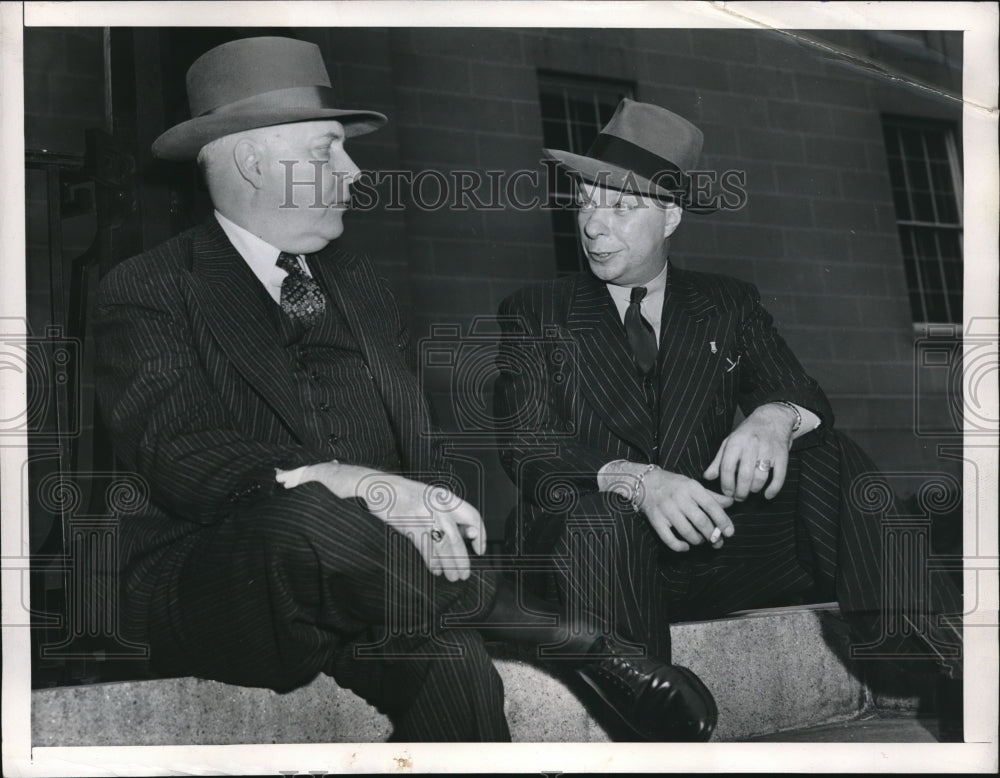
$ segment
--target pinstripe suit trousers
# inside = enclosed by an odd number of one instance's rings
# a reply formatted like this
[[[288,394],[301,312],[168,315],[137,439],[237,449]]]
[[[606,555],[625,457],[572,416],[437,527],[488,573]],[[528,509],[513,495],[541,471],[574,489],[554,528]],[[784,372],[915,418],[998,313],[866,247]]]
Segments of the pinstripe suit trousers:
[[[958,656],[960,649],[957,633],[936,617],[961,614],[961,593],[949,580],[914,565],[904,548],[888,539],[892,532],[883,510],[867,506],[846,486],[877,472],[873,463],[855,443],[842,434],[825,430],[818,443],[791,454],[784,488],[772,501],[755,494],[727,510],[737,531],[718,551],[705,544],[676,554],[663,544],[644,517],[605,493],[582,496],[566,514],[549,514],[531,527],[522,550],[535,554],[548,548],[564,572],[557,579],[560,595],[571,611],[598,614],[603,630],[669,661],[671,622],[714,618],[743,609],[836,600],[852,627],[856,645],[878,646],[882,657],[904,654]],[[923,622],[921,630],[909,635],[900,634],[899,625],[916,617]]]
[[[510,739],[503,710],[503,686],[477,632],[439,629],[438,623],[445,614],[475,612],[492,599],[496,584],[489,571],[476,571],[468,581],[452,583],[429,575],[414,545],[359,506],[346,517],[343,504],[318,483],[307,483],[244,508],[174,544],[159,564],[155,598],[150,609],[150,640],[154,670],[165,675],[194,675],[240,685],[269,687],[283,692],[309,682],[319,671],[332,675],[339,684],[361,695],[394,721],[393,739],[407,741],[481,741]]]

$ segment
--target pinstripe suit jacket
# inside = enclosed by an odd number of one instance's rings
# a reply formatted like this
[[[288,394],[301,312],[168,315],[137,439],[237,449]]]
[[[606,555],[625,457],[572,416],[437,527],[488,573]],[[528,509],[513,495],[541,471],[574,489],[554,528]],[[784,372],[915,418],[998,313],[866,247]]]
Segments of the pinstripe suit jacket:
[[[658,400],[656,417],[646,400],[618,312],[604,284],[587,272],[522,289],[500,303],[502,336],[495,399],[502,463],[527,504],[529,521],[550,498],[555,484],[595,491],[597,470],[618,457],[651,464],[698,479],[733,426],[737,407],[747,415],[760,405],[781,398],[817,412],[826,427],[832,424],[832,409],[819,387],[805,372],[775,328],[754,286],[730,277],[683,270],[671,265],[667,278],[655,390]]]
[[[96,328],[98,360],[97,387],[105,420],[121,462],[144,478],[150,493],[121,524],[127,590],[140,598],[153,579],[159,554],[181,537],[219,520],[241,503],[261,499],[275,489],[274,470],[327,460],[330,453],[308,448],[290,372],[295,367],[280,343],[258,281],[214,219],[116,267],[101,283]],[[368,260],[329,248],[309,257],[310,269],[347,319],[389,414],[406,472],[435,470],[439,456],[421,432],[427,419],[427,407],[413,374],[411,346],[390,292],[376,277]]]

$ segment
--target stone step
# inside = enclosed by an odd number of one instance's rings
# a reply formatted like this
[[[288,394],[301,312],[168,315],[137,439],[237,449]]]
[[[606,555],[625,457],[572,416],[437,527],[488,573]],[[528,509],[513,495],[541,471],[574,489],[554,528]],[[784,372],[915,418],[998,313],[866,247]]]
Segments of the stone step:
[[[383,742],[392,731],[388,720],[360,698],[338,687],[328,676],[320,676],[307,686],[286,694],[190,678],[115,683],[35,690],[32,694],[32,737],[34,746]],[[834,605],[756,611],[718,620],[678,624],[673,628],[674,661],[697,672],[715,694],[721,716],[714,740],[736,740],[858,716],[871,698],[849,658],[846,630]],[[514,652],[494,651],[506,692],[506,709],[515,742],[608,742],[614,724],[597,720],[567,684]]]

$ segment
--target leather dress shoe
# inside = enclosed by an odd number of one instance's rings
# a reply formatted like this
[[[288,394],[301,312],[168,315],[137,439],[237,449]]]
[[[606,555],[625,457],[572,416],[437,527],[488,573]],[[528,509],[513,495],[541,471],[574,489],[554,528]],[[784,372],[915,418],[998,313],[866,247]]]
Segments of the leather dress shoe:
[[[658,742],[670,741],[691,742],[708,741],[714,731],[718,716],[716,704],[711,693],[698,677],[686,668],[647,657],[626,656],[621,646],[606,638],[600,638],[590,652],[600,656],[576,669],[576,672],[640,740]]]

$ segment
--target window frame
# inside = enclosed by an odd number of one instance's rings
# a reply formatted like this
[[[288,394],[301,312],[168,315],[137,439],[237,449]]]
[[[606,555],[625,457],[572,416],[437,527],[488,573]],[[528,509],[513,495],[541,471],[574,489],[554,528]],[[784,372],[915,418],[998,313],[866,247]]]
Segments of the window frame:
[[[898,239],[907,277],[907,293],[915,331],[923,331],[933,326],[962,324],[962,315],[955,316],[949,294],[956,291],[947,285],[945,260],[942,256],[940,237],[945,232],[956,233],[959,256],[964,282],[964,231],[963,174],[961,162],[960,136],[956,123],[942,120],[895,114],[882,114],[883,139],[886,143],[886,160],[892,189]],[[934,181],[929,164],[934,161],[927,148],[927,134],[934,131],[941,134],[944,144],[956,213],[956,221],[941,221],[936,199],[932,196],[930,201],[935,220],[911,218],[915,215],[913,195],[915,190],[910,181],[906,155],[901,139],[897,134],[903,180],[898,182],[893,175],[887,138],[888,132],[908,129],[919,131],[923,158],[929,185]],[[936,252],[934,263],[940,283],[937,287],[925,287],[924,275],[915,243],[917,230],[932,231]],[[902,188],[906,196],[910,218],[901,218],[896,202],[896,190]],[[932,319],[926,314],[936,300],[947,314],[947,321]],[[919,298],[921,318],[914,306],[914,294]],[[916,289],[911,288],[910,275],[916,280]],[[957,290],[960,298],[963,292],[961,288]]]
[[[553,93],[561,89],[563,106],[562,120],[569,148],[562,144],[553,147],[576,154],[584,154],[588,149],[576,147],[574,140],[579,137],[568,103],[574,91],[578,95],[588,95],[591,100],[595,122],[590,125],[596,135],[611,117],[600,119],[601,96],[609,97],[615,95],[613,99],[615,107],[624,97],[635,99],[636,86],[634,81],[598,76],[591,76],[538,68],[536,72],[538,86],[539,114],[543,129],[543,146],[552,147],[546,137],[546,122],[555,120],[544,113],[546,91]],[[560,185],[562,181],[570,181],[561,170],[553,170],[547,182],[546,202],[552,210],[551,216],[556,278],[585,270],[587,265],[575,228],[570,233],[560,227],[560,222],[568,212],[576,213],[576,193],[571,185],[565,190]],[[573,242],[576,265],[573,269],[565,266],[565,258],[569,253],[567,248],[570,238]]]

